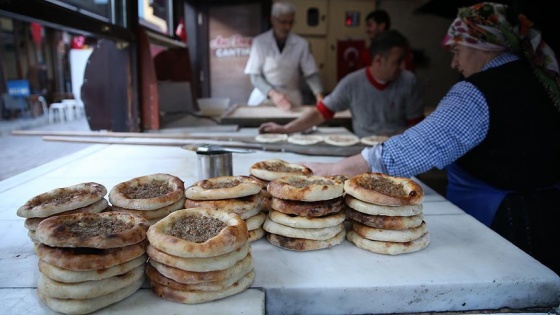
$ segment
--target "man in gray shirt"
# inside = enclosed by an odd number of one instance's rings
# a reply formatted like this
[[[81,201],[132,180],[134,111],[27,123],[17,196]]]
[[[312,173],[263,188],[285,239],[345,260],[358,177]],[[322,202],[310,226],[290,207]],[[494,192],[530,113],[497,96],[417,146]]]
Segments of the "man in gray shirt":
[[[301,116],[285,125],[269,122],[263,123],[259,128],[259,133],[293,133],[305,130],[332,118],[335,113],[348,109],[351,111],[353,132],[360,137],[375,135],[391,135],[399,133],[422,120],[424,116],[424,108],[415,75],[407,70],[402,70],[402,64],[409,48],[408,40],[396,30],[388,30],[383,32],[372,42],[371,49],[372,62],[370,66],[356,71],[343,78],[331,93],[313,108],[305,112]]]

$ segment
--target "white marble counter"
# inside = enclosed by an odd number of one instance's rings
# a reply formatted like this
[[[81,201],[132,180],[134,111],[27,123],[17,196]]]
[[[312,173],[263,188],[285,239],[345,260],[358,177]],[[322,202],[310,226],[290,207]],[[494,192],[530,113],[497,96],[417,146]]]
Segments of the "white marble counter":
[[[508,307],[519,309],[538,307],[552,307],[560,305],[560,278],[551,271],[425,186],[424,212],[432,243],[425,249],[415,253],[393,256],[378,255],[362,250],[347,242],[329,249],[302,253],[289,251],[271,245],[264,239],[252,243],[256,277],[251,289],[240,295],[192,307],[159,299],[147,289],[142,289],[126,300],[105,309],[102,313],[159,314],[193,313],[200,314],[262,314],[266,304],[266,314],[326,314],[396,313],[481,310]],[[109,190],[116,184],[134,177],[155,173],[169,173],[180,177],[187,186],[197,181],[196,154],[176,147],[124,145],[95,145],[84,150],[0,182],[0,303],[8,314],[47,314],[51,311],[37,299],[35,290],[38,278],[37,261],[21,217],[16,216],[16,209],[32,197],[49,190],[88,181],[94,181],[105,185]],[[303,156],[289,153],[256,152],[252,154],[234,154],[234,175],[247,175],[249,167],[255,162],[271,158],[279,158],[292,162],[308,160],[331,162],[340,158]]]

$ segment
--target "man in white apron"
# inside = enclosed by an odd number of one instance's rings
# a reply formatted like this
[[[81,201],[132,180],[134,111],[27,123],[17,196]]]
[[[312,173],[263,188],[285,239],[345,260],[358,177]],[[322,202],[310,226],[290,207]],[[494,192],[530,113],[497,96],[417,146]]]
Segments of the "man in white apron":
[[[271,101],[275,106],[286,110],[302,104],[302,94],[300,90],[300,79],[303,75],[318,101],[322,99],[323,90],[317,66],[309,49],[309,43],[301,37],[291,32],[295,16],[295,8],[291,3],[283,2],[275,2],[272,7],[271,17],[272,29],[255,37],[252,44],[250,56],[245,69],[245,73],[250,75],[254,88],[248,100],[248,105],[255,106]]]

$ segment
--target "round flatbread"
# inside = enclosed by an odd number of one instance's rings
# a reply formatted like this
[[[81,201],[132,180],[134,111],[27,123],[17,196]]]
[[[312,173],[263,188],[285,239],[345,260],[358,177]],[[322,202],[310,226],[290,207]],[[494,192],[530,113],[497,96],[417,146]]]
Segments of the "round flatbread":
[[[112,207],[112,211],[122,211],[137,215],[144,218],[148,220],[148,221],[156,219],[160,219],[177,210],[183,209],[186,198],[183,197],[176,202],[170,205],[166,206],[162,208],[151,210],[137,210],[118,207],[113,205]]]
[[[248,235],[246,223],[237,215],[222,210],[207,208],[193,208],[175,211],[149,228],[147,234],[148,239],[151,245],[162,251],[171,255],[182,257],[209,257],[221,255],[232,251],[244,245],[247,241]]]
[[[430,242],[429,233],[427,232],[419,238],[409,242],[397,242],[377,241],[369,240],[364,238],[354,231],[349,231],[347,234],[347,239],[358,247],[369,251],[375,253],[383,254],[388,255],[395,255],[414,252],[422,249],[428,246]]]
[[[380,173],[367,172],[355,176],[344,182],[344,189],[346,193],[362,201],[375,204],[391,206],[418,205],[422,203],[424,194],[421,186],[414,181],[408,178],[391,176]]]
[[[301,145],[305,146],[312,145],[319,143],[323,141],[323,136],[317,135],[309,135],[295,134],[297,135],[292,135],[288,137],[287,141],[294,144]]]
[[[376,145],[385,141],[390,137],[387,136],[372,135],[370,136],[360,138],[360,142],[367,145],[372,145],[370,146]]]
[[[309,217],[319,217],[340,211],[344,206],[344,200],[340,197],[328,200],[323,200],[310,202],[308,201],[304,202],[295,200],[288,200],[272,197],[270,209],[281,212],[285,214]]]
[[[76,283],[65,283],[53,280],[40,273],[37,289],[46,295],[53,298],[70,299],[90,299],[109,294],[122,289],[144,278],[145,269],[143,264],[126,273],[100,280],[87,281]]]
[[[304,176],[312,175],[312,170],[302,165],[298,164],[290,163],[286,161],[279,159],[270,159],[263,161],[257,162],[252,165],[249,170],[250,174],[258,178],[263,180],[270,181],[286,176],[293,175],[306,175]]]
[[[354,135],[329,135],[324,138],[324,142],[331,145],[336,146],[351,146],[359,143],[361,139]]]
[[[84,207],[60,213],[61,215],[72,214],[81,212],[94,213],[100,213],[108,208],[108,203],[107,199],[103,198],[98,201],[94,203]],[[28,218],[24,221],[24,225],[27,229],[35,231],[39,223],[48,217],[45,218]],[[48,216],[51,217],[53,216]]]
[[[260,191],[258,193],[251,195],[243,197],[227,199],[211,200],[195,200],[187,198],[184,203],[184,208],[214,208],[220,209],[232,213],[241,214],[254,209],[260,209],[262,200],[261,196]]]
[[[346,211],[346,217],[352,220],[374,228],[386,229],[401,230],[412,228],[416,227],[422,224],[423,220],[423,214],[421,213],[416,215],[408,216],[397,216],[375,215],[369,215],[351,208],[347,206]]]
[[[245,274],[253,268],[253,260],[252,256],[249,252],[246,257],[239,261],[231,267],[221,270],[216,270],[204,272],[199,272],[187,271],[166,265],[150,259],[149,263],[161,274],[166,277],[183,284],[196,284],[220,281],[224,281],[232,277],[236,277],[241,274]]]
[[[269,233],[266,236],[268,241],[272,244],[278,247],[295,251],[307,251],[323,249],[332,247],[341,244],[344,240],[346,235],[346,231],[347,230],[343,229],[333,237],[329,239],[323,240],[312,240],[300,238],[295,238]]]
[[[412,228],[402,230],[398,230],[382,229],[370,227],[357,222],[353,222],[352,229],[363,238],[376,241],[401,242],[409,242],[419,238],[427,232],[427,227],[424,221],[420,226]]]
[[[250,232],[250,230],[254,230],[262,227],[263,224],[267,216],[265,212],[260,212],[255,215],[250,217],[245,220],[247,225],[247,228]]]
[[[270,133],[266,134],[260,134],[255,137],[256,142],[267,143],[273,143],[285,141],[288,139],[288,135],[286,134],[273,133]]]
[[[207,302],[231,296],[242,292],[251,286],[255,277],[255,272],[250,272],[232,285],[223,290],[217,291],[188,291],[176,290],[153,281],[151,281],[151,290],[158,296],[164,299],[180,303],[189,304],[195,304]]]
[[[252,268],[245,274],[240,273],[222,281],[207,282],[203,283],[193,284],[184,284],[176,281],[172,279],[166,277],[160,273],[154,267],[147,263],[146,269],[146,273],[149,279],[154,282],[172,289],[183,291],[220,291],[225,289],[233,284],[238,281],[249,273],[253,272],[254,274],[254,269]]]
[[[290,200],[311,201],[330,200],[342,196],[344,184],[339,180],[332,177],[314,176],[308,176],[292,175],[273,180],[268,184],[267,189],[270,194],[277,198]]]
[[[264,237],[265,233],[264,229],[262,228],[258,228],[256,229],[247,231],[249,232],[249,242],[253,242],[258,240]]]
[[[107,190],[103,185],[93,182],[88,182],[62,188],[57,188],[34,197],[29,200],[17,210],[17,215],[26,218],[43,218],[64,212],[88,206],[102,199],[107,194]]]
[[[196,182],[186,189],[185,194],[188,199],[197,200],[212,200],[231,199],[244,197],[260,193],[261,187],[247,176],[221,176],[202,180]]]
[[[42,260],[39,260],[38,266],[41,273],[50,279],[60,282],[67,283],[76,283],[80,282],[105,279],[128,272],[137,267],[144,265],[148,258],[148,256],[144,254],[134,259],[105,269],[82,271],[77,271],[60,268],[49,264]]]
[[[88,248],[73,248],[51,247],[41,243],[36,246],[36,253],[39,259],[49,264],[60,268],[78,271],[89,270],[95,270],[104,269],[127,262],[140,256],[145,253],[148,242],[145,240],[139,243],[119,248],[102,249]]]
[[[320,217],[309,217],[289,215],[273,210],[268,213],[268,218],[273,221],[280,224],[295,228],[308,228],[313,229],[324,228],[328,227],[335,226],[345,221],[346,216],[344,211],[339,211],[339,212]]]
[[[163,264],[183,270],[187,271],[204,272],[218,270],[223,270],[231,267],[241,260],[246,257],[250,250],[250,246],[248,243],[235,250],[225,254],[213,257],[189,258],[180,257],[167,254],[150,245],[147,247],[147,252],[151,259]]]
[[[140,288],[144,282],[145,278],[144,277],[136,282],[122,289],[100,297],[89,299],[62,299],[49,297],[46,293],[39,290],[37,292],[40,299],[53,310],[65,314],[88,314],[123,300],[132,295]]]
[[[367,202],[365,202],[355,198],[348,194],[344,198],[347,206],[357,211],[370,215],[397,216],[412,216],[424,213],[423,212],[423,204],[402,206],[389,206],[379,205]]]
[[[345,228],[343,222],[337,225],[324,228],[295,228],[280,224],[273,221],[268,218],[263,225],[263,229],[267,232],[294,238],[301,238],[315,240],[326,240],[332,238],[342,230]]]
[[[136,210],[155,210],[172,204],[184,197],[184,182],[179,178],[173,175],[158,173],[134,178],[130,180],[120,183],[113,187],[109,193],[109,200],[111,204],[118,207]]]
[[[122,247],[138,243],[146,238],[146,232],[148,228],[148,223],[146,219],[127,212],[105,212],[101,213],[80,213],[65,215],[59,215],[46,219],[39,224],[36,231],[36,237],[42,243],[50,246],[59,247],[83,247],[104,249],[111,248]]]

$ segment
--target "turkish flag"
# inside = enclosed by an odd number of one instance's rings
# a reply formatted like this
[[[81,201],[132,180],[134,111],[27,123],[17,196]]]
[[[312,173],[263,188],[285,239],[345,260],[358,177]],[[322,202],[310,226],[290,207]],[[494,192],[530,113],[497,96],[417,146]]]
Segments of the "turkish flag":
[[[187,42],[187,37],[188,39],[187,33],[184,22],[183,18],[181,18],[177,26],[175,31],[175,35],[179,37],[182,41]]]
[[[33,41],[37,44],[41,44],[42,40],[42,34],[43,26],[37,23],[33,22],[32,21],[30,25]]]

